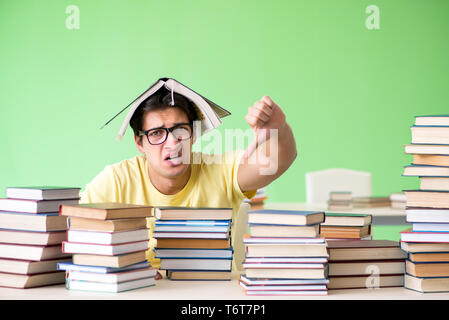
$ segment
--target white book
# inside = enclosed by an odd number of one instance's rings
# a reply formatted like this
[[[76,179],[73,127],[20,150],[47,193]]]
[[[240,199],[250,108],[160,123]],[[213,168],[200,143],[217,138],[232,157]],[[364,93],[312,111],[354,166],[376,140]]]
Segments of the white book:
[[[447,232],[403,232],[405,231],[401,232],[401,241],[408,242],[449,242],[449,233]]]
[[[449,223],[449,209],[414,209],[408,208],[410,209],[406,209],[406,221],[413,223],[417,222],[440,223]]]
[[[325,284],[303,285],[248,285],[241,281],[239,282],[240,286],[242,286],[245,290],[252,291],[269,291],[267,292],[276,291],[296,291],[323,290],[327,290],[327,286]]]
[[[323,238],[277,238],[257,237],[248,237],[243,239],[244,244],[258,244],[256,243],[265,244],[278,244],[282,243],[289,244],[319,244],[326,243],[326,240]]]
[[[311,269],[316,269],[325,268],[325,264],[313,263],[243,263],[243,268],[248,269],[266,269],[273,268],[288,269],[292,268]]]
[[[40,200],[70,199],[79,198],[80,188],[65,187],[51,186],[32,186],[27,187],[8,187],[6,190],[6,197],[9,198],[21,199]]]
[[[449,232],[449,223],[413,223],[412,228],[413,232]]]
[[[329,281],[327,278],[319,279],[277,279],[269,278],[265,279],[253,278],[248,277],[245,275],[240,275],[240,280],[244,282],[249,285],[271,286],[272,285],[308,285],[323,284],[325,285],[329,283]]]
[[[119,268],[110,267],[96,266],[81,265],[75,264],[71,262],[57,263],[57,270],[69,271],[73,271],[90,272],[97,274],[104,273],[112,273],[140,269],[146,268],[150,267],[150,263],[147,261],[134,264],[125,267]]]
[[[270,257],[247,257],[245,260],[246,263],[325,263],[329,260],[325,257]]]
[[[79,199],[53,200],[30,200],[18,199],[0,198],[0,210],[3,211],[24,212],[27,213],[39,213],[58,212],[61,205],[76,205],[79,203]]]
[[[232,259],[181,259],[161,259],[160,269],[165,270],[211,270],[230,271],[232,266]]]
[[[217,220],[164,220],[158,220],[155,222],[155,226],[202,226],[206,227],[223,226],[228,226],[232,225],[230,220],[225,220],[221,221]]]
[[[146,278],[118,283],[108,283],[94,282],[73,280],[67,279],[66,282],[66,288],[70,290],[92,291],[95,292],[105,292],[116,293],[145,287],[154,286],[155,284],[155,277]]]
[[[158,238],[185,238],[206,239],[228,239],[229,237],[229,233],[224,233],[204,232],[154,232],[153,237],[157,239]]]
[[[98,273],[78,271],[67,271],[67,279],[72,280],[85,281],[107,283],[119,283],[134,280],[140,279],[144,278],[155,277],[157,270],[150,267],[145,269],[129,270],[120,272],[108,273]]]
[[[67,233],[67,241],[72,242],[84,243],[101,244],[113,244],[126,243],[147,240],[149,239],[149,230],[145,228],[143,229],[133,230],[129,231],[113,232],[107,232],[85,231],[69,229]]]
[[[156,258],[232,258],[233,254],[233,249],[171,249],[155,248]]]
[[[199,232],[209,232],[219,233],[219,232],[223,233],[231,231],[229,226],[184,226],[180,225],[176,226],[164,225],[158,225],[156,224],[155,228],[155,232],[192,232],[190,233]]]
[[[110,256],[113,255],[121,255],[123,254],[141,251],[148,249],[149,241],[142,241],[138,242],[111,245],[93,244],[83,243],[63,242],[62,246],[63,252],[67,253],[78,254],[106,255]]]

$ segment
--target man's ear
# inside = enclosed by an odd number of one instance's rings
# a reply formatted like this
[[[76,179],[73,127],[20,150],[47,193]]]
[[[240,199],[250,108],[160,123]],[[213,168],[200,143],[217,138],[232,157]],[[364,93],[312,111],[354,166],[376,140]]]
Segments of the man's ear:
[[[143,140],[141,136],[134,135],[135,142],[136,146],[140,153],[145,154],[143,144]]]

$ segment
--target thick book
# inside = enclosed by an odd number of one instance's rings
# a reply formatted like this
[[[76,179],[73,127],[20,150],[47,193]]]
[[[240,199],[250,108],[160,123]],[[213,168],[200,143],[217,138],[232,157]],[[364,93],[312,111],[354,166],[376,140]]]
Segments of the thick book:
[[[68,205],[62,205],[58,213],[63,216],[86,218],[104,220],[115,219],[152,217],[152,207],[148,206],[122,203],[88,203],[90,204]]]
[[[281,225],[255,224],[249,224],[249,234],[253,237],[307,237],[314,238],[319,235],[320,225],[318,224],[307,226]]]
[[[371,274],[367,275],[363,275],[355,276],[350,275],[342,276],[329,276],[328,290],[343,289],[372,289],[394,287],[402,287],[404,283],[404,274],[384,275],[378,275],[374,276]]]
[[[161,232],[155,231],[153,235],[153,237],[157,239],[170,238],[175,238],[196,239],[228,239],[230,235],[229,232]]]
[[[0,243],[0,258],[20,259],[25,260],[37,261],[54,259],[66,257],[70,256],[69,254],[63,253],[61,249],[61,245],[45,246],[30,245],[14,244],[10,244]]]
[[[4,273],[0,272],[0,287],[5,287],[22,289],[39,287],[58,284],[63,284],[65,281],[65,272],[49,272],[45,273],[28,275],[20,274]]]
[[[388,240],[347,240],[343,241],[328,241],[329,261],[375,260],[377,259],[381,260],[394,259],[405,259],[407,255],[399,246],[399,242]]]
[[[407,204],[406,202],[407,207],[425,207],[430,208],[449,208],[449,191],[422,190],[404,190],[407,198]]]
[[[233,252],[232,248],[220,249],[184,249],[162,248],[156,247],[155,250],[156,258],[216,258],[233,258]]]
[[[404,166],[403,176],[414,176],[419,177],[423,176],[444,177],[449,177],[449,167],[438,166],[416,165],[410,165],[408,166]]]
[[[101,274],[114,273],[133,270],[140,269],[145,269],[150,267],[150,263],[148,261],[144,261],[138,263],[119,268],[110,267],[98,266],[78,265],[71,262],[62,262],[57,264],[57,269],[65,271],[73,271],[88,272],[96,274]]]
[[[401,249],[409,253],[428,253],[445,252],[449,252],[449,243],[423,243],[409,242],[405,242],[401,241],[400,244]]]
[[[193,258],[186,258],[182,259],[174,258],[170,258],[166,259],[161,259],[160,268],[162,270],[200,270],[223,271],[231,271],[232,263],[232,258],[222,259]]]
[[[370,275],[377,274],[375,275],[390,274],[404,274],[405,266],[405,262],[404,258],[399,260],[377,260],[355,261],[339,261],[329,262],[329,276],[338,276],[349,275],[353,276],[360,275]]]
[[[406,242],[444,242],[449,243],[449,233],[447,232],[413,232],[411,227],[399,233],[401,237],[401,241]]]
[[[137,252],[114,256],[97,255],[89,254],[73,254],[72,258],[74,264],[80,265],[91,266],[98,266],[116,268],[120,268],[145,261],[146,261],[146,250]]]
[[[440,190],[449,191],[449,177],[420,177],[420,189],[425,190]]]
[[[246,257],[328,257],[327,246],[326,242],[322,243],[305,243],[307,242],[297,243],[292,242],[290,243],[274,242],[268,243],[245,243],[246,251]]]
[[[156,276],[157,270],[151,267],[138,269],[130,270],[126,270],[118,272],[110,273],[99,273],[79,271],[71,270],[67,272],[66,278],[69,280],[81,281],[85,281],[116,284],[127,281],[129,281]]]
[[[259,224],[282,225],[309,225],[318,224],[324,221],[324,212],[320,211],[311,211],[289,210],[268,210],[248,211],[248,223],[253,224]]]
[[[416,277],[449,277],[449,262],[413,262],[407,259],[406,264],[406,273]]]
[[[427,252],[429,253],[423,252],[419,252],[421,253],[409,253],[408,258],[410,261],[415,262],[448,262],[449,264],[449,252]]]
[[[163,220],[232,220],[232,208],[224,208],[202,207],[154,207],[154,215],[156,219]]]
[[[328,270],[327,266],[324,268],[318,268],[314,269],[310,268],[251,268],[245,268],[246,276],[250,278],[266,278],[289,279],[295,278],[298,279],[320,279],[327,278],[328,274]]]
[[[325,212],[325,220],[321,224],[321,226],[365,226],[372,224],[372,215],[368,214],[344,213],[333,213]]]
[[[449,209],[428,208],[410,207],[406,207],[406,221],[410,223],[417,223],[421,222],[426,223],[449,223]]]
[[[69,229],[90,231],[107,232],[116,232],[134,230],[148,227],[147,226],[147,218],[143,217],[139,218],[108,220],[99,220],[87,218],[83,218],[75,217],[71,216],[68,220],[69,225]]]
[[[411,128],[411,135],[412,137],[411,142],[417,144],[449,144],[449,126],[432,126],[416,125],[412,125]]]
[[[74,187],[48,186],[27,186],[25,187],[10,187],[6,188],[6,197],[9,198],[23,199],[36,200],[50,200],[75,199],[79,198],[80,188]]]
[[[177,270],[167,270],[167,278],[171,280],[184,281],[190,281],[192,280],[196,281],[200,280],[205,281],[227,281],[232,279],[232,271],[217,271],[203,270],[199,271]]]
[[[117,255],[122,255],[128,253],[139,252],[137,251],[147,250],[149,246],[148,240],[135,242],[123,243],[110,245],[98,244],[83,243],[79,243],[64,241],[62,244],[62,249],[64,253],[81,254],[104,255],[114,256]]]
[[[69,258],[61,258],[50,260],[39,261],[21,260],[12,259],[0,258],[0,272],[8,273],[23,274],[27,275],[45,273],[57,271],[57,265],[60,263],[64,263],[69,262],[73,259]]]
[[[189,249],[226,249],[230,248],[230,238],[226,239],[192,239],[170,238],[158,238],[157,241],[157,248],[166,248]]]
[[[4,229],[8,229],[28,231],[39,231],[43,232],[62,231],[67,229],[67,217],[60,216],[56,213],[46,214],[43,213],[39,214],[32,214],[16,212],[12,212],[0,211],[0,228]]]
[[[409,289],[423,293],[449,292],[449,277],[415,277],[406,273],[404,276],[404,287]]]
[[[116,139],[121,140],[136,109],[147,99],[161,90],[167,90],[183,96],[189,100],[193,105],[198,117],[201,121],[201,131],[203,134],[214,128],[218,127],[221,123],[221,118],[228,116],[230,112],[184,85],[174,79],[168,78],[160,78],[154,83],[138,97],[107,122],[103,127],[106,125],[128,108],[130,108],[123,122]]]
[[[26,231],[6,229],[0,229],[0,243],[24,244],[27,245],[37,245],[48,246],[61,244],[65,240],[67,236],[65,231],[43,232],[30,231]]]
[[[362,238],[371,234],[371,228],[370,224],[365,226],[357,227],[351,226],[321,226],[320,236],[324,238],[329,238],[338,239],[336,238],[345,239],[358,239]]]
[[[449,126],[449,115],[447,114],[443,114],[439,115],[427,115],[415,116],[415,125],[432,126]]]
[[[107,232],[85,231],[68,229],[67,234],[67,241],[72,242],[81,243],[100,244],[104,244],[108,245],[142,241],[149,240],[149,230],[145,228],[142,229],[116,232]]]
[[[432,154],[445,155],[449,155],[449,144],[445,145],[427,144],[407,144],[409,145],[405,145],[405,153],[410,154]]]
[[[79,203],[79,198],[74,199],[56,200],[30,200],[20,199],[0,198],[0,211],[8,211],[30,213],[35,213],[33,214],[52,212],[58,212],[61,205],[75,205]]]
[[[79,280],[75,280],[67,279],[66,284],[66,288],[69,290],[92,291],[93,292],[104,292],[115,293],[137,289],[146,287],[155,286],[155,276],[146,278],[128,281],[117,283],[109,283],[95,282]]]
[[[432,155],[414,154],[413,157],[413,164],[416,165],[424,165],[443,166],[449,166],[449,155]]]

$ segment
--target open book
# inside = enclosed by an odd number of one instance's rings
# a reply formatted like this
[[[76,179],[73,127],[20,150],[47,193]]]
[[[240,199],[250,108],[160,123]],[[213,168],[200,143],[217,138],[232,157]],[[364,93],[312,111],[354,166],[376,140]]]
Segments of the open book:
[[[190,100],[193,104],[196,110],[198,117],[201,121],[201,133],[203,134],[217,127],[221,124],[221,118],[230,115],[230,113],[216,104],[175,80],[170,78],[160,78],[143,93],[106,123],[103,127],[108,124],[119,115],[128,108],[130,108],[123,122],[117,137],[117,140],[121,140],[125,133],[129,123],[135,111],[141,103],[164,87],[171,92],[179,94]]]

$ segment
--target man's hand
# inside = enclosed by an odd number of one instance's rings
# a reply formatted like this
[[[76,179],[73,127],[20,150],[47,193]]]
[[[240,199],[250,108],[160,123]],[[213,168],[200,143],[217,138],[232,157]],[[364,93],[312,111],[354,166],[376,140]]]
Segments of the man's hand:
[[[268,96],[263,96],[260,100],[254,103],[254,105],[248,108],[248,113],[245,118],[247,122],[254,132],[256,138],[252,144],[247,148],[245,156],[248,157],[255,151],[258,146],[270,138],[270,129],[281,130],[286,124],[286,119],[285,115],[279,106]]]

